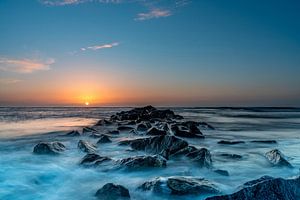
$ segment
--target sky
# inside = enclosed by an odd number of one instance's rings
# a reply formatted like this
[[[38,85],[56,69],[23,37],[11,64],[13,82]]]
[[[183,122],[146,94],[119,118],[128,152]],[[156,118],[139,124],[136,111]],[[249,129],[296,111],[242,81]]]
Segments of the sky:
[[[88,101],[90,106],[128,106],[141,105],[180,106],[300,106],[300,0],[253,0],[249,1],[239,0],[0,0],[0,106],[70,106],[83,105]]]

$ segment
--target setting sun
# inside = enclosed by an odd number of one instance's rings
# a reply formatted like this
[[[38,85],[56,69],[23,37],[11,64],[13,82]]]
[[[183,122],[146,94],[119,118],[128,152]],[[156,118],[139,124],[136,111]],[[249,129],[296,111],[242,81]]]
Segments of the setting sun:
[[[88,106],[89,104],[89,102],[85,102],[85,105]]]

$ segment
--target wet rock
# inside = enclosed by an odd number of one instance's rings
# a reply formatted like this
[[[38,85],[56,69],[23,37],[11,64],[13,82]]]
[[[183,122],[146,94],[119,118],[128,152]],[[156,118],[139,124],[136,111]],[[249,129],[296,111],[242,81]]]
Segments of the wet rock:
[[[254,181],[248,182],[242,186],[244,188],[236,192],[228,195],[216,196],[207,198],[206,200],[295,200],[299,199],[300,195],[300,179],[299,177],[292,179],[273,178],[271,177],[266,178],[265,177]]]
[[[126,126],[119,126],[117,129],[120,131],[129,131],[135,128],[132,127]]]
[[[112,123],[112,122],[106,119],[102,119],[98,121],[95,126],[100,126],[111,125]]]
[[[158,154],[163,151],[161,150],[169,149],[170,151],[170,155],[171,155],[184,148],[188,146],[187,142],[181,139],[174,136],[171,136],[168,135],[164,136],[158,136],[145,138],[141,138],[132,140],[125,140],[120,142],[119,144],[122,145],[130,145],[132,149],[145,151],[151,153]]]
[[[207,180],[202,178],[182,177],[178,176],[174,176],[174,177],[163,178],[159,177],[153,180],[146,182],[139,187],[139,189],[144,190],[151,190],[156,193],[165,193],[175,195],[198,195],[217,194],[220,192],[219,191],[215,185]]]
[[[40,142],[34,147],[33,152],[33,153],[38,154],[48,154],[53,155],[58,154],[66,149],[66,148],[63,143],[57,142]]]
[[[138,156],[121,159],[119,162],[120,165],[123,166],[127,167],[129,169],[135,169],[153,167],[166,167],[166,159],[161,156],[157,155],[153,156]]]
[[[125,125],[136,125],[136,121],[130,121]]]
[[[108,134],[116,135],[120,133],[120,131],[118,130],[110,130],[112,131],[108,131]]]
[[[197,128],[198,130],[197,126],[196,129],[189,129],[183,130],[179,128],[180,127],[176,125],[172,125],[171,128],[172,131],[175,136],[191,138],[204,138],[204,137],[200,131],[201,130],[196,131]]]
[[[292,166],[284,157],[284,155],[277,149],[273,149],[275,150],[272,150],[266,153],[265,156],[272,165],[277,166],[282,166],[292,168]]]
[[[79,140],[77,147],[78,145],[78,150],[79,148],[82,152],[89,153],[94,153],[96,150],[96,146],[92,144],[87,141],[83,140]]]
[[[160,130],[155,127],[153,127],[147,131],[146,135],[156,136],[161,135],[167,135],[167,132],[164,130]]]
[[[202,167],[211,168],[212,166],[212,161],[210,151],[205,148],[200,148],[202,149],[198,149],[187,154],[185,155],[193,161],[197,163],[198,166]]]
[[[73,137],[77,136],[81,136],[80,132],[76,130],[73,130],[65,134],[67,136],[73,136]]]
[[[271,144],[277,144],[277,141],[275,140],[254,140],[250,142],[255,143]]]
[[[150,127],[151,129],[151,124],[149,123],[139,123],[137,126],[137,131],[147,131]]]
[[[159,155],[166,159],[167,161],[169,158],[170,154],[170,150],[169,149],[166,149],[162,150],[162,151]]]
[[[88,127],[84,127],[82,131],[82,133],[91,133],[96,132],[98,131],[93,128]]]
[[[112,142],[109,137],[109,136],[102,134],[97,142],[97,144],[104,143],[111,143]]]
[[[273,177],[269,176],[263,176],[258,179],[252,180],[245,183],[240,187],[242,188],[252,186],[256,184],[267,180],[271,180],[274,179]]]
[[[219,144],[229,145],[242,144],[246,142],[242,141],[234,141],[222,140],[217,143]]]
[[[200,127],[204,128],[212,130],[215,130],[215,128],[211,125],[205,122],[199,122],[198,126],[202,126]]]
[[[105,200],[115,200],[130,199],[130,194],[128,190],[128,189],[121,185],[116,185],[112,183],[106,183],[102,188],[97,191],[95,195],[98,199]]]
[[[219,170],[214,170],[214,172],[223,176],[229,176],[229,172],[227,170],[223,170],[217,169]]]
[[[218,155],[225,158],[234,159],[242,159],[242,156],[237,154],[226,153],[222,153]]]
[[[97,154],[93,153],[88,153],[90,154],[85,155],[80,162],[81,165],[88,166],[97,166],[103,163],[104,162],[111,161],[111,159],[107,157],[103,157]]]
[[[197,150],[197,148],[193,146],[188,146],[178,151],[171,156],[182,156]]]

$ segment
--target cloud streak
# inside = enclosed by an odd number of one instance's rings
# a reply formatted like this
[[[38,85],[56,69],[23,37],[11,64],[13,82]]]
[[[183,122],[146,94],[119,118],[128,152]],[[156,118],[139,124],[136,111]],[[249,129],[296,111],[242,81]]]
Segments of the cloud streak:
[[[30,59],[14,59],[4,58],[0,58],[0,70],[5,71],[20,73],[31,73],[35,71],[45,70],[49,70],[51,65],[55,63],[55,60],[51,58],[46,60],[47,61],[42,61]]]
[[[91,2],[106,3],[120,3],[123,1],[121,0],[40,0],[41,3],[48,6],[62,6],[73,5],[85,3]]]
[[[151,9],[149,12],[145,13],[138,13],[137,18],[136,16],[135,20],[140,21],[152,19],[157,18],[167,17],[172,15],[172,12],[171,11],[166,9],[154,8],[155,9]]]
[[[97,50],[109,48],[112,48],[119,45],[119,43],[117,42],[113,42],[115,43],[105,44],[92,46],[86,47],[81,48],[82,51],[91,50],[95,50],[93,51]]]
[[[0,84],[8,85],[11,84],[15,84],[22,81],[22,80],[10,78],[5,78],[1,79],[0,77]]]

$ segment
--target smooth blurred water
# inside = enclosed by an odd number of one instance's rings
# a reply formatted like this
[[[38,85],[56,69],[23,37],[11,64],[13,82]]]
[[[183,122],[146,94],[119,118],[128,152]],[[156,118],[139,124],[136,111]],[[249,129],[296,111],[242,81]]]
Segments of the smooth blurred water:
[[[58,137],[61,132],[72,129],[80,129],[84,126],[93,124],[97,120],[111,115],[121,110],[126,110],[130,108],[0,108],[0,200],[7,200],[46,200],[70,199],[74,200],[89,199],[94,199],[95,192],[107,182],[122,184],[129,189],[133,200],[154,199],[170,199],[181,200],[192,199],[201,200],[206,196],[185,196],[175,197],[161,196],[147,192],[142,192],[135,189],[143,182],[158,176],[168,176],[181,175],[206,178],[214,183],[225,193],[235,192],[238,186],[245,182],[259,177],[263,175],[270,175],[276,177],[288,177],[299,174],[300,162],[300,109],[248,108],[171,108],[177,113],[182,115],[187,119],[207,122],[214,126],[217,130],[201,130],[207,138],[203,139],[186,139],[189,143],[197,147],[206,147],[212,152],[214,168],[226,170],[230,173],[229,177],[221,176],[206,169],[202,169],[183,158],[169,160],[165,169],[151,169],[135,171],[116,170],[112,165],[105,165],[98,168],[83,168],[78,165],[79,161],[85,154],[77,150],[78,138]],[[126,146],[117,146],[118,141],[127,137],[134,138],[136,135],[124,134],[124,138],[113,138],[113,144],[103,144],[98,146],[98,153],[103,156],[108,156],[115,159],[122,158],[139,154],[144,156],[145,152],[130,152]],[[67,150],[59,156],[40,156],[31,154],[35,144],[44,141],[59,140],[67,146]],[[271,167],[264,157],[264,153],[275,148],[281,150],[294,167],[293,169]],[[244,140],[246,144],[230,145],[221,145],[216,143],[222,139]],[[243,156],[242,160],[232,160],[219,157],[219,153],[235,153]],[[249,143],[253,139],[272,139],[277,140],[279,144],[263,144]],[[93,143],[98,140],[91,138],[83,138]]]

